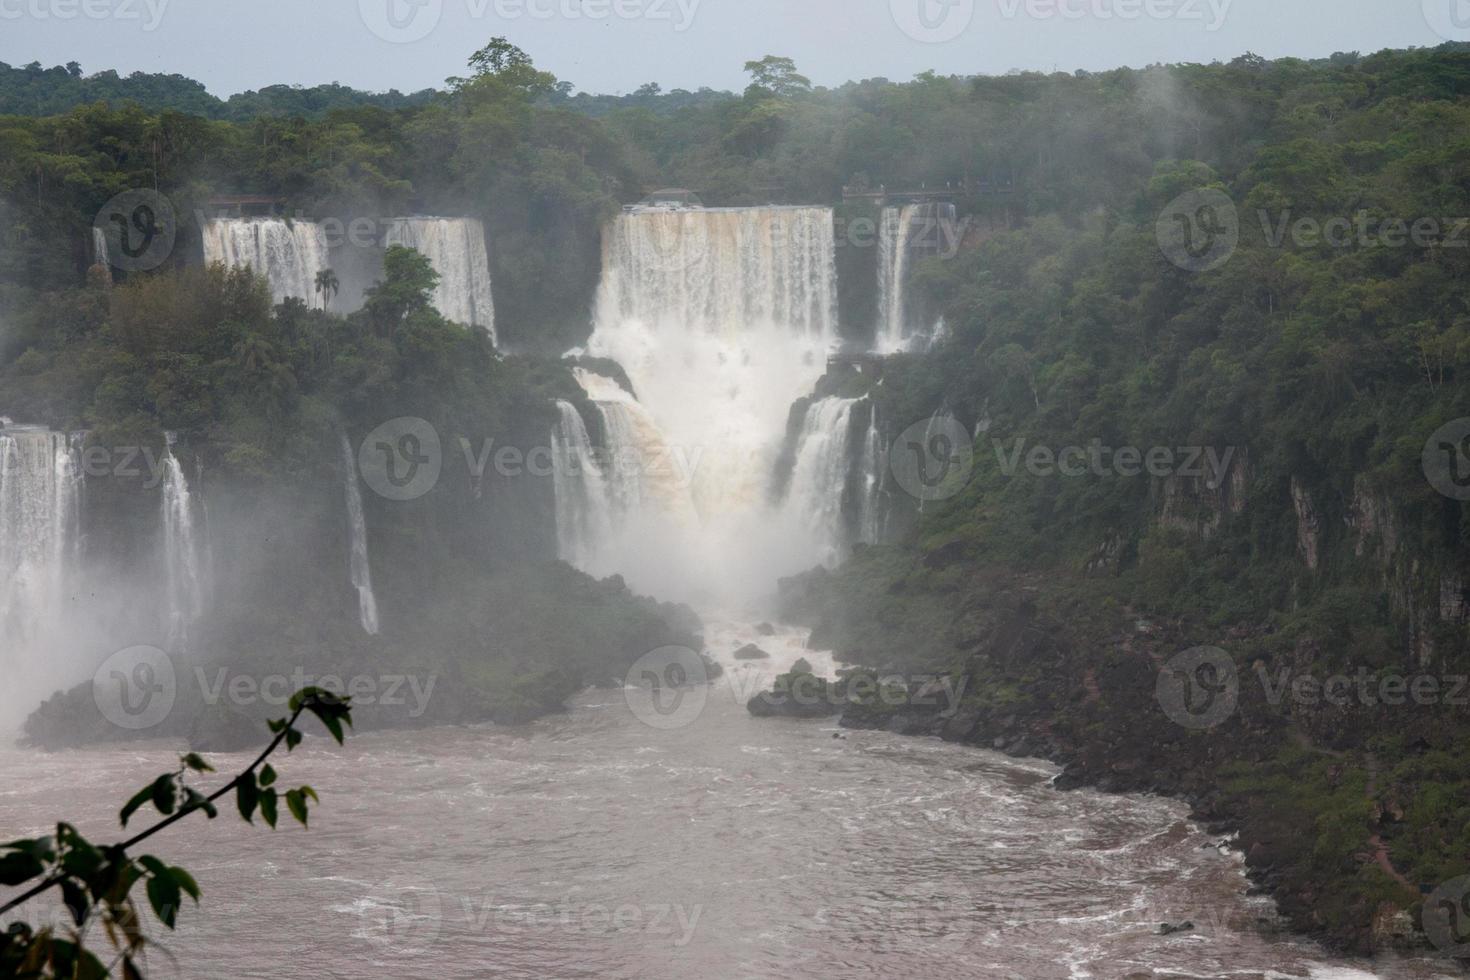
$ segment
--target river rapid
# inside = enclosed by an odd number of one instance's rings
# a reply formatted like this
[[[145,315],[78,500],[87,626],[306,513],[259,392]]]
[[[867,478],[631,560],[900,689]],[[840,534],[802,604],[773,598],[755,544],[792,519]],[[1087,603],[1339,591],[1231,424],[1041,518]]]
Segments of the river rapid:
[[[192,871],[204,890],[203,903],[182,913],[177,934],[153,928],[163,947],[149,957],[156,977],[721,978],[1199,978],[1349,980],[1449,977],[1453,971],[1429,960],[1345,961],[1279,929],[1269,899],[1249,896],[1240,855],[1194,826],[1175,800],[1051,789],[1055,766],[933,740],[837,729],[832,722],[752,719],[743,699],[801,655],[830,676],[831,658],[804,649],[805,634],[792,628],[761,636],[750,622],[713,620],[705,636],[725,671],[690,724],[663,730],[640,721],[622,690],[588,690],[564,713],[521,728],[467,727],[363,734],[341,747],[316,737],[277,763],[284,784],[311,783],[322,797],[308,830],[246,828],[229,807],[215,823],[195,818],[153,840],[153,852]],[[116,810],[135,789],[174,763],[179,747],[155,741],[53,754],[0,750],[0,830],[9,838],[45,833],[62,816],[102,841],[117,836]],[[751,641],[773,654],[768,661],[736,662],[731,653]],[[222,774],[249,761],[243,754],[211,757]],[[1196,928],[1165,937],[1158,925],[1184,919]]]

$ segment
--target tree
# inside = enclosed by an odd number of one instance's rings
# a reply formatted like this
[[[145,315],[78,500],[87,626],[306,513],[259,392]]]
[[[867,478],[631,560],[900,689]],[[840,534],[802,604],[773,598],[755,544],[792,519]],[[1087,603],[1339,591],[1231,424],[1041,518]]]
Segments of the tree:
[[[315,277],[315,289],[317,293],[322,294],[323,300],[322,310],[327,310],[332,297],[340,291],[340,283],[335,271],[329,268],[318,271]]]
[[[759,99],[772,97],[786,99],[810,93],[811,83],[807,77],[797,72],[794,60],[787,57],[769,55],[758,61],[745,62],[744,70],[752,76],[752,82],[746,91],[747,98]]]
[[[396,245],[388,247],[384,259],[384,279],[367,291],[364,308],[377,333],[382,336],[392,336],[407,317],[416,312],[429,308],[431,295],[440,278],[427,258],[412,248]]]
[[[58,823],[55,836],[16,840],[0,846],[0,886],[32,886],[0,908],[1,916],[53,889],[59,889],[73,926],[62,936],[51,925],[38,928],[17,921],[0,935],[0,976],[20,978],[105,978],[120,966],[124,980],[143,980],[147,940],[131,890],[141,882],[156,918],[172,931],[185,895],[198,904],[202,889],[190,873],[150,855],[128,856],[128,850],[194,813],[203,812],[210,820],[219,816],[215,802],[233,791],[240,816],[249,824],[257,810],[272,829],[277,826],[278,802],[284,798],[291,817],[308,826],[308,801],[319,802],[314,789],[305,785],[282,792],[276,785],[277,774],[267,760],[284,742],[288,753],[300,743],[303,734],[295,725],[305,711],[317,717],[340,745],[344,738],[343,725],[351,725],[349,701],[318,688],[305,688],[291,698],[289,717],[269,722],[274,737],[255,760],[229,782],[207,796],[187,784],[188,777],[216,771],[205,759],[192,752],[181,757],[177,770],[161,775],[130,798],[119,813],[123,828],[138,810],[150,804],[165,818],[122,843],[100,846],[90,843],[70,823]],[[116,952],[109,965],[86,947],[86,931],[99,923]]]
[[[456,88],[485,79],[491,79],[527,94],[538,94],[551,91],[557,82],[554,75],[536,69],[529,55],[503,37],[497,35],[486,45],[471,55],[467,62],[473,71],[473,77],[468,83],[462,79],[450,79],[451,85]]]

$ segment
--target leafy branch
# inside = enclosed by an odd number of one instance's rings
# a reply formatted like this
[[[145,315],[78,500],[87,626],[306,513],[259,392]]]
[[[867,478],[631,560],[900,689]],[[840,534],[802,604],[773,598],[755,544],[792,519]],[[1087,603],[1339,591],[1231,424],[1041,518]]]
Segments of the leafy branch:
[[[290,753],[304,737],[296,725],[304,712],[315,716],[341,745],[345,725],[351,726],[350,700],[311,686],[292,696],[289,717],[269,721],[273,739],[243,771],[207,796],[186,782],[190,774],[212,773],[216,769],[195,752],[182,755],[177,769],[159,776],[129,799],[119,814],[123,828],[139,810],[151,804],[164,818],[121,843],[99,846],[88,841],[70,823],[58,823],[55,835],[0,844],[0,886],[31,886],[0,907],[0,917],[50,890],[59,888],[71,925],[62,935],[48,925],[38,929],[19,921],[0,934],[0,977],[39,978],[65,977],[80,980],[109,977],[120,967],[123,980],[142,980],[143,951],[147,944],[131,894],[133,887],[143,881],[149,906],[164,925],[174,930],[184,895],[198,903],[202,891],[192,875],[149,854],[131,858],[127,851],[190,815],[202,811],[210,820],[218,816],[217,801],[233,791],[240,816],[251,824],[256,811],[273,830],[277,825],[279,800],[284,799],[290,815],[305,827],[308,823],[308,801],[319,802],[316,792],[306,785],[282,791],[277,785],[277,773],[267,760],[283,744]],[[93,922],[101,923],[116,954],[109,965],[86,947],[86,931]]]

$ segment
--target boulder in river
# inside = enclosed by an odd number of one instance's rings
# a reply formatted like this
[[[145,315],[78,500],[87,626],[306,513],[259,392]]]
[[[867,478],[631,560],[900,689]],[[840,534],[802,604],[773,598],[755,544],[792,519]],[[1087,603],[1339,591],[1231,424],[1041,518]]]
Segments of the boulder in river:
[[[756,645],[752,643],[744,646],[735,652],[733,656],[735,660],[743,661],[754,660],[764,660],[770,658],[770,654],[760,648]]]

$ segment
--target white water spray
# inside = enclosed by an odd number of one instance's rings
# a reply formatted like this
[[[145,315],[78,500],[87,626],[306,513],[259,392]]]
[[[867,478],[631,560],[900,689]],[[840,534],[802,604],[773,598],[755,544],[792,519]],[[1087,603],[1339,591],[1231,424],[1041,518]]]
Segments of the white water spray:
[[[165,598],[169,650],[187,653],[192,627],[204,613],[204,579],[194,521],[194,501],[182,466],[173,451],[174,439],[170,433],[163,461],[164,479],[161,489],[161,500],[166,593]]]

